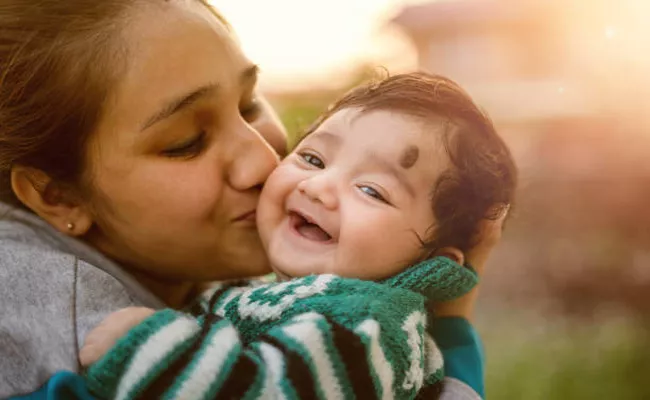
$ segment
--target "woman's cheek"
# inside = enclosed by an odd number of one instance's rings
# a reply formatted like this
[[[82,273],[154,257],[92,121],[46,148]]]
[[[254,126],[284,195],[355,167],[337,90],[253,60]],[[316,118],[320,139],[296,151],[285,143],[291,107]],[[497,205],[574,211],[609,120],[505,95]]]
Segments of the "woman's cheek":
[[[205,215],[212,214],[217,206],[222,193],[223,183],[216,172],[216,168],[199,168],[203,165],[199,163],[195,165],[183,165],[171,166],[163,171],[158,171],[156,179],[150,179],[158,183],[150,193],[155,193],[157,198],[152,200],[161,204],[165,204],[171,214],[182,213],[190,213],[194,215]],[[184,162],[179,160],[179,164]]]

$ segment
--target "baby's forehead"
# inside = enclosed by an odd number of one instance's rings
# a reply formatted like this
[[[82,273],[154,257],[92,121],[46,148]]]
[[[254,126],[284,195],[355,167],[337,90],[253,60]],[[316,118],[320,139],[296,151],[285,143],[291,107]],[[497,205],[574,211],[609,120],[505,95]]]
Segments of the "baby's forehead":
[[[445,151],[444,138],[448,123],[434,115],[430,119],[391,110],[366,110],[358,108],[349,108],[336,111],[321,123],[310,135],[312,140],[318,137],[321,142],[320,136],[336,136],[336,141],[346,150],[352,153],[361,151],[379,154],[388,159],[401,169],[410,169],[419,164],[421,160],[439,159]]]

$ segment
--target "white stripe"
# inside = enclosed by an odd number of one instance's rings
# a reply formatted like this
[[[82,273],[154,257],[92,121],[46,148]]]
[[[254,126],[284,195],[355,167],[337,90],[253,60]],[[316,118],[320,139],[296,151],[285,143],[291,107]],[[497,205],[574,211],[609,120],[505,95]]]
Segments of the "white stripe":
[[[437,371],[443,367],[443,358],[442,354],[440,350],[430,335],[426,334],[425,337],[425,357],[426,361],[425,366],[425,372],[426,376],[432,375]]]
[[[116,399],[120,400],[126,398],[132,390],[152,369],[158,365],[167,354],[165,350],[172,349],[191,337],[198,332],[200,328],[194,319],[182,317],[163,327],[138,348],[136,353],[128,367],[123,379],[117,389]]]
[[[284,282],[267,285],[266,286],[271,288],[267,291],[271,294],[277,295],[283,293],[283,292],[296,284],[294,281],[286,281]]]
[[[264,389],[262,393],[262,399],[276,399],[281,400],[286,398],[281,384],[284,378],[285,363],[281,352],[274,347],[263,342],[259,347],[260,353],[267,372]]]
[[[329,356],[326,351],[326,345],[320,329],[314,322],[299,322],[286,327],[282,330],[286,335],[301,343],[311,356],[311,360],[315,367],[318,378],[317,383],[325,393],[325,397],[329,400],[340,399],[344,398],[342,391]]]
[[[238,288],[233,288],[229,290],[224,298],[219,300],[219,308],[214,312],[219,316],[225,316],[225,310],[228,304],[236,297],[242,293],[246,291],[252,289],[245,287],[236,287]]]
[[[394,373],[391,365],[387,360],[379,342],[380,330],[379,323],[375,320],[369,319],[362,322],[355,330],[355,332],[360,332],[368,336],[370,340],[370,360],[382,387],[382,399],[387,400],[392,400],[394,397],[393,391]]]
[[[403,389],[408,390],[415,388],[417,392],[423,385],[424,374],[422,362],[423,360],[422,346],[423,348],[422,337],[418,331],[418,327],[424,328],[426,321],[426,317],[421,311],[415,311],[407,317],[401,329],[406,332],[408,338],[407,343],[411,350],[410,359],[411,364],[406,374],[405,379],[402,385]]]
[[[251,318],[263,322],[270,319],[279,319],[284,311],[292,306],[296,300],[324,293],[327,289],[328,285],[335,277],[334,275],[319,275],[313,282],[306,284],[302,284],[291,281],[282,283],[278,285],[265,285],[257,289],[248,291],[239,298],[238,305],[238,311],[241,318],[244,319]],[[279,294],[290,288],[294,292],[290,294],[284,294],[275,305],[265,301],[252,301],[251,296],[256,295]]]
[[[190,372],[189,379],[185,381],[179,390],[175,395],[175,398],[184,399],[195,399],[204,398],[206,392],[214,383],[217,376],[228,356],[237,343],[239,343],[239,338],[236,331],[232,325],[228,324],[212,334],[209,343],[204,347],[200,357],[201,357]]]
[[[307,313],[300,314],[296,316],[291,319],[291,322],[313,322],[321,320],[325,320],[324,316],[315,312],[305,312]]]

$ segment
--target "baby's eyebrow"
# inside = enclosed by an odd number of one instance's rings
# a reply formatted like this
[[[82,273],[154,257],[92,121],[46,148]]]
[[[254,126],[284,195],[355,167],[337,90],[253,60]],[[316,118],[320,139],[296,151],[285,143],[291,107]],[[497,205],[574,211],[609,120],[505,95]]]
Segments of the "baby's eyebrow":
[[[327,131],[318,131],[318,130],[304,137],[299,143],[306,142],[315,143],[322,142],[326,146],[336,149],[339,149],[342,145],[343,139],[339,136]]]
[[[419,157],[419,148],[414,145],[409,145],[404,151],[400,157],[400,161],[399,162],[401,167],[405,169],[409,169],[414,166],[417,162]]]

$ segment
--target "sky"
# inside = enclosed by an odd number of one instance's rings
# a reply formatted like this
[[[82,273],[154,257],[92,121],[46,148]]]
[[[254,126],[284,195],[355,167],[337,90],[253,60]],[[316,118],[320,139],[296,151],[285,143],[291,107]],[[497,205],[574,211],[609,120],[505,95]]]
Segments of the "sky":
[[[420,2],[422,0],[210,0],[234,26],[245,51],[254,62],[258,63],[262,71],[262,85],[271,88],[297,88],[315,84],[326,84],[336,77],[348,73],[361,63],[368,61],[375,65],[383,65],[391,68],[403,68],[415,64],[415,54],[405,35],[397,28],[387,23],[404,5]]]

